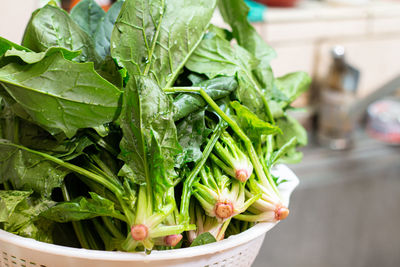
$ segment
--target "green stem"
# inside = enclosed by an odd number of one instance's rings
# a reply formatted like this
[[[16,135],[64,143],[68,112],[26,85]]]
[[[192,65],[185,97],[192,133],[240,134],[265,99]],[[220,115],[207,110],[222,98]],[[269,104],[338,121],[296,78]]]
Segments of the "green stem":
[[[117,184],[122,185],[119,179],[118,178],[103,161],[97,155],[91,154],[93,155],[89,155],[89,158],[93,160],[100,168],[106,175],[106,177]]]
[[[86,170],[73,164],[69,163],[57,158],[47,154],[27,148],[26,147],[15,144],[2,141],[0,141],[1,144],[10,146],[30,152],[30,153],[38,155],[46,159],[55,163],[72,171],[82,175],[88,178],[101,184],[110,190],[117,195],[121,196],[123,193],[123,189],[118,187],[103,177],[92,172]]]
[[[90,249],[89,243],[84,233],[83,227],[80,221],[73,221],[71,222],[75,233],[82,248],[89,249]],[[62,183],[61,188],[64,200],[65,201],[69,201],[71,200],[66,187],[65,183]]]
[[[112,221],[111,218],[102,216],[104,217],[101,217],[105,225],[112,235],[116,238],[123,239],[124,237],[121,232],[117,228]]]
[[[216,238],[217,241],[222,240],[225,234],[227,228],[231,220],[231,218],[230,218],[226,220],[223,224],[220,231],[219,232]]]
[[[215,111],[224,121],[226,121],[231,128],[236,134],[244,143],[247,151],[251,160],[256,173],[260,180],[269,180],[268,186],[270,190],[278,193],[278,196],[280,196],[275,184],[271,178],[266,178],[269,177],[268,169],[266,173],[265,173],[262,165],[259,160],[256,152],[252,144],[250,139],[248,137],[242,130],[237,123],[224,113],[215,102],[202,88],[198,87],[176,87],[172,88],[166,88],[164,92],[180,93],[178,92],[195,93],[199,93],[204,99]]]
[[[181,201],[180,213],[183,218],[184,222],[188,222],[189,218],[189,206],[190,202],[191,190],[193,184],[197,176],[207,160],[210,154],[213,149],[216,142],[224,129],[223,125],[223,121],[220,121],[216,127],[214,131],[203,152],[203,156],[199,162],[196,165],[187,178],[184,183],[182,192]]]
[[[12,190],[11,186],[9,182],[10,181],[4,181],[3,186],[4,186],[4,190]]]

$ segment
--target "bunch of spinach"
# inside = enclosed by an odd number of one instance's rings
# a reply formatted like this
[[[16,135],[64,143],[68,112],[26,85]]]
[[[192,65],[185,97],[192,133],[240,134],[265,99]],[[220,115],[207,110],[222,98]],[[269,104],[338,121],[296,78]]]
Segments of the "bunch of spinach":
[[[268,62],[276,55],[247,21],[248,8],[242,0],[154,0],[150,1],[136,0],[117,1],[106,14],[93,0],[83,0],[68,14],[52,2],[34,12],[25,32],[21,46],[0,37],[0,227],[15,234],[57,244],[94,249],[137,251],[205,244],[223,238],[225,232],[235,234],[254,224],[248,222],[284,220],[288,211],[281,202],[276,180],[269,171],[278,162],[291,162],[301,159],[301,154],[295,148],[307,142],[305,131],[297,121],[286,114],[291,102],[307,89],[311,79],[304,73],[293,73],[275,79]],[[217,5],[231,31],[225,30],[209,24]]]

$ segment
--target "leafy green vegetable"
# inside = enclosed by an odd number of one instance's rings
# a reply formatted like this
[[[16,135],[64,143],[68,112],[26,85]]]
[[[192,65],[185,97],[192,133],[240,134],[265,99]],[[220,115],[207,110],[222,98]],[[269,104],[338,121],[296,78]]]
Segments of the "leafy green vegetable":
[[[235,117],[241,127],[246,133],[249,138],[255,143],[258,144],[262,135],[266,135],[273,134],[281,132],[278,126],[273,125],[260,119],[258,116],[253,113],[245,106],[234,100],[231,104],[235,111],[236,115]]]
[[[272,175],[271,170],[275,163],[296,161],[303,155],[295,149],[307,143],[306,134],[301,125],[287,114],[290,105],[309,85],[309,77],[303,73],[294,73],[275,79],[268,62],[276,55],[246,20],[248,9],[242,0],[218,1],[222,17],[230,24],[232,32],[209,24],[218,0],[119,0],[105,13],[94,0],[83,0],[68,14],[57,6],[54,1],[34,12],[25,32],[22,46],[0,37],[0,228],[16,234],[51,243],[98,250],[145,251],[171,249],[220,241],[227,235],[241,233],[259,221],[274,222],[285,219],[289,214],[277,186],[286,180]]]
[[[201,159],[202,153],[200,147],[209,133],[209,131],[206,127],[205,122],[205,112],[206,111],[202,110],[198,112],[191,114],[177,124],[177,128],[178,136],[179,143],[183,149],[183,151],[176,160],[180,167],[183,164],[190,162],[196,162]]]
[[[78,56],[79,56],[80,52],[78,51],[70,51],[64,48],[51,47],[44,52],[37,53],[35,52],[20,50],[13,48],[12,48],[5,53],[4,57],[10,57],[14,56],[19,58],[26,63],[31,64],[37,63],[38,62],[42,60],[46,57],[50,56],[57,53],[61,53],[66,60],[71,60]]]
[[[93,70],[93,65],[89,63],[76,63],[66,60],[61,53],[55,53],[34,64],[24,65],[12,63],[0,69],[0,81],[5,89],[26,111],[32,118],[36,122],[49,128],[53,128],[63,130],[68,137],[72,137],[79,128],[95,127],[112,121],[116,115],[118,108],[118,103],[120,95],[120,91],[114,86],[103,79]]]
[[[285,146],[287,144],[295,137],[297,142],[297,145],[302,146],[306,146],[308,138],[306,130],[304,128],[297,120],[290,116],[285,116],[287,117],[282,118],[277,121],[277,124],[284,134],[280,135],[277,135],[275,144],[278,149]],[[287,163],[294,163],[299,162],[302,158],[302,153],[297,151],[293,145],[288,148],[285,156],[280,158],[278,162]]]
[[[217,100],[227,96],[233,92],[237,87],[237,83],[235,77],[218,77],[208,80],[202,81],[193,85],[194,86],[203,88],[205,91],[212,99]],[[177,121],[183,118],[189,114],[198,110],[206,106],[207,104],[201,96],[192,94],[185,94],[183,93],[174,98],[173,102],[176,111],[173,118]]]
[[[104,10],[93,0],[81,0],[78,4],[74,6],[70,12],[71,19],[75,21],[89,36],[94,36],[95,33],[102,19],[106,14]]]
[[[64,178],[69,172],[69,171],[41,157],[15,147],[9,146],[5,140],[0,140],[0,183],[9,182],[13,185],[13,187],[19,190],[32,190],[46,197],[50,196],[53,189],[60,186]]]
[[[111,47],[112,56],[117,59],[120,64],[124,66],[131,75],[149,75],[156,80],[160,87],[170,87],[176,79],[187,60],[201,40],[207,28],[216,4],[216,0],[192,0],[186,1],[164,0],[157,0],[149,2],[142,0],[136,0],[134,1],[125,1],[120,14],[116,22],[112,36]]]
[[[186,67],[192,71],[205,74],[210,78],[213,78],[220,75],[232,76],[237,75],[239,87],[236,93],[238,100],[263,119],[265,119],[267,114],[266,108],[260,86],[252,73],[258,64],[258,60],[246,50],[237,44],[233,49],[230,43],[231,42],[212,32],[203,39],[199,46],[192,55],[186,65]]]
[[[193,247],[208,244],[212,243],[217,242],[217,241],[214,236],[210,233],[208,232],[207,232],[200,234],[192,243],[190,246],[191,247]]]
[[[5,190],[4,190],[0,190],[0,222],[7,222],[9,218],[13,213],[18,204],[19,204],[32,194],[32,192],[30,191]]]
[[[275,58],[276,54],[274,50],[264,42],[260,35],[255,30],[252,25],[248,22],[247,17],[249,9],[244,1],[238,0],[220,0],[218,7],[224,19],[232,28],[232,33],[238,43],[248,51],[253,54],[256,58],[260,60],[258,66],[254,71],[256,77],[262,88],[268,88],[272,87],[273,77],[272,71],[269,65],[271,59]]]
[[[114,4],[110,8],[107,13],[93,0],[83,0],[78,3],[71,11],[71,18],[87,33],[93,38],[95,44],[95,48],[97,52],[103,59],[110,54],[110,40],[114,24],[121,9],[123,1],[118,1]]]
[[[39,215],[42,212],[53,206],[55,203],[52,201],[45,199],[40,199],[28,198],[17,205],[13,213],[9,218],[4,224],[4,230],[26,237],[33,238],[39,241],[47,242],[51,243],[53,241],[52,236],[52,222],[40,220]]]
[[[46,6],[34,12],[30,21],[27,27],[23,38],[22,45],[36,52],[43,52],[52,47],[63,47],[69,50],[74,51],[81,50],[82,52],[75,60],[79,62],[85,62],[89,61],[94,62],[95,66],[99,64],[101,60],[95,49],[94,44],[90,36],[79,27],[69,16],[64,10],[47,4]]]
[[[296,72],[294,73],[290,73],[281,77],[280,77],[275,80],[275,84],[279,90],[286,98],[283,102],[285,103],[283,107],[285,107],[296,99],[304,92],[310,87],[311,79],[307,73],[303,72]]]
[[[46,210],[39,215],[50,220],[63,223],[65,222],[76,221],[87,219],[89,219],[100,216],[107,216],[119,218],[125,218],[119,212],[115,210],[113,202],[109,200],[104,198],[97,194],[89,191],[91,198],[89,199],[81,197],[69,202],[64,202],[54,206]]]
[[[172,177],[164,173],[162,178],[157,175],[158,169],[153,167],[157,166],[171,175],[174,171],[174,157],[179,153],[181,148],[177,139],[176,128],[172,116],[172,104],[166,95],[153,80],[145,77],[138,77],[137,81],[133,79],[129,81],[125,90],[124,99],[124,107],[121,118],[121,126],[123,133],[123,138],[121,142],[121,154],[120,156],[133,172],[131,178],[136,182],[140,184],[146,183],[155,185],[154,190],[164,196],[166,187],[172,185]],[[155,164],[151,169],[149,164]],[[153,179],[162,179],[159,181],[153,181]],[[151,162],[156,159],[158,162]]]

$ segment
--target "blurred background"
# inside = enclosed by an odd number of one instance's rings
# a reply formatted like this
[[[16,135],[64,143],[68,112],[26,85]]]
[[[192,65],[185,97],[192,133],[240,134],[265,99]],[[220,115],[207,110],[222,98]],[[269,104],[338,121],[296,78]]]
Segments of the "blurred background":
[[[271,62],[275,75],[280,76],[292,71],[307,71],[313,79],[312,88],[295,102],[292,115],[299,119],[309,132],[309,145],[303,148],[304,157],[302,163],[290,165],[302,182],[291,198],[291,216],[268,233],[259,256],[254,263],[255,267],[269,266],[278,267],[296,266],[305,267],[365,267],[400,267],[400,48],[400,1],[378,0],[260,0],[246,2],[251,8],[249,18],[266,42],[276,49],[278,57]],[[33,11],[47,2],[42,0],[2,0],[0,10],[0,35],[17,43],[21,41],[24,29]],[[66,0],[57,2],[68,11],[78,0]],[[212,21],[220,26],[226,26],[217,12]],[[97,0],[106,11],[113,0]]]

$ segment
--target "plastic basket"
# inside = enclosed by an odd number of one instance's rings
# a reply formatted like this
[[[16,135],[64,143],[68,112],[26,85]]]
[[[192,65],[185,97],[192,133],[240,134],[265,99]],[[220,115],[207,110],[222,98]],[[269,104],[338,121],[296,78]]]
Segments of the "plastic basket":
[[[276,225],[276,223],[260,223],[244,232],[228,238],[219,242],[191,248],[187,248],[165,251],[154,251],[149,255],[142,253],[112,252],[81,249],[67,247],[44,243],[31,239],[22,237],[0,230],[0,266],[5,267],[17,266],[20,267],[64,267],[68,266],[97,267],[110,266],[115,267],[150,266],[154,267],[163,266],[179,267],[188,266],[192,267],[203,266],[217,267],[218,266],[251,266],[257,255],[263,242],[266,232]],[[289,205],[289,198],[292,192],[298,183],[298,179],[294,173],[285,165],[278,165],[273,169],[273,174],[288,181],[279,186],[285,204]]]

